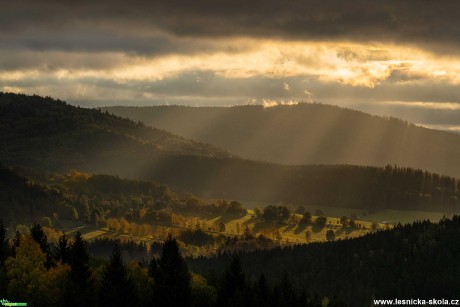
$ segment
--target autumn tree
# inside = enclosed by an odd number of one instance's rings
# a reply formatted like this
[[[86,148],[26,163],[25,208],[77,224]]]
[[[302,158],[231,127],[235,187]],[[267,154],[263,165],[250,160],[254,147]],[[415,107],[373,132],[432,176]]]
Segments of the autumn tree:
[[[45,267],[48,269],[54,265],[54,260],[52,255],[51,252],[47,237],[43,230],[43,229],[39,223],[34,223],[30,229],[30,235],[33,240],[38,243],[41,249],[45,254],[46,256]]]
[[[307,211],[303,213],[302,222],[307,223],[305,224],[310,224],[312,220],[312,216],[310,212]]]
[[[320,227],[324,227],[326,225],[327,221],[327,217],[323,216],[318,216],[316,219],[315,223]]]
[[[326,233],[326,240],[329,241],[334,241],[335,239],[335,234],[333,230],[328,230]]]
[[[47,282],[45,277],[46,269],[44,264],[46,260],[46,256],[40,247],[38,243],[29,236],[27,235],[22,237],[19,245],[16,249],[16,253],[15,257],[9,257],[5,262],[8,279],[10,280],[8,288],[8,297],[17,301],[25,301],[32,305],[37,304],[40,302],[44,303],[42,294],[46,292]]]
[[[306,242],[309,243],[311,242],[311,231],[307,230],[305,234],[306,238]]]
[[[341,223],[343,227],[347,227],[348,226],[348,222],[349,220],[346,216],[342,216],[340,219],[340,223]]]

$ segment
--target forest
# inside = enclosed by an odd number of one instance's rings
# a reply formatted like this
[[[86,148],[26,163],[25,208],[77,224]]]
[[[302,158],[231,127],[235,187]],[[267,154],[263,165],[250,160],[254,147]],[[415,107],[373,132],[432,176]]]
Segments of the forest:
[[[111,241],[87,243],[78,231],[72,239],[63,234],[56,244],[50,244],[40,224],[33,224],[27,233],[17,235],[11,240],[7,240],[7,232],[2,221],[0,225],[0,289],[11,299],[18,301],[27,301],[30,306],[64,305],[107,306],[141,306],[147,304],[162,306],[325,306],[370,306],[374,299],[391,297],[455,299],[454,295],[460,291],[459,285],[455,282],[460,277],[459,262],[460,217],[455,216],[451,219],[442,219],[438,224],[422,221],[376,232],[357,239],[325,243],[317,243],[243,253],[224,253],[211,258],[203,257],[184,259],[180,252],[177,240],[168,235],[155,258],[144,246]],[[109,261],[89,256],[88,249],[113,247]],[[147,250],[144,261],[123,260],[123,256],[134,249]]]
[[[10,301],[25,302],[30,306],[306,306],[371,306],[374,299],[393,297],[450,298],[460,291],[455,281],[460,278],[458,243],[460,231],[460,181],[453,177],[406,166],[308,165],[286,165],[245,159],[234,153],[200,141],[195,141],[96,109],[79,108],[53,98],[0,93],[0,141],[4,144],[0,152],[0,290]],[[381,217],[393,210],[392,217],[407,212],[446,214],[440,221],[417,220],[403,225]]]
[[[455,299],[460,291],[459,279],[460,275],[459,265],[460,251],[458,241],[460,237],[460,218],[456,216],[451,219],[444,219],[436,223],[420,221],[405,225],[397,225],[394,229],[379,231],[356,239],[324,243],[317,243],[246,253],[238,253],[236,257],[240,259],[242,268],[248,281],[258,280],[262,274],[269,281],[275,283],[285,278],[290,281],[290,286],[298,290],[303,290],[311,296],[330,297],[336,296],[350,306],[370,306],[372,299],[397,297],[406,298],[446,298]],[[226,266],[235,255],[224,254],[210,258],[197,258],[189,261],[191,270],[201,274],[210,280],[225,271]]]

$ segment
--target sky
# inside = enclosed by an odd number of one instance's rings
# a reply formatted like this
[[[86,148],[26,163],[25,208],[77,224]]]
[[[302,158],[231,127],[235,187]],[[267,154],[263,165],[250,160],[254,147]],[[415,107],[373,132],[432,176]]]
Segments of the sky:
[[[72,104],[91,107],[115,105],[132,106],[170,104],[201,106],[226,106],[244,104],[261,104],[268,106],[301,102],[316,102],[343,106],[376,114],[399,117],[429,127],[460,131],[460,5],[460,1],[408,0],[262,0],[130,0],[69,1],[45,0],[0,0],[0,91],[42,95],[62,99]]]

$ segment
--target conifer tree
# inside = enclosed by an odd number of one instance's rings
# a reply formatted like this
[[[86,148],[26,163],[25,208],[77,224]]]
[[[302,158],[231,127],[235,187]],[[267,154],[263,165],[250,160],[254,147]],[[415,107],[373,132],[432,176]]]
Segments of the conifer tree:
[[[6,274],[5,263],[6,258],[8,257],[10,253],[10,249],[7,237],[7,232],[2,219],[0,219],[0,293],[5,293],[7,289],[8,282]]]
[[[257,281],[254,286],[255,298],[255,305],[258,306],[268,306],[270,301],[270,289],[267,281],[264,274],[262,273]]]
[[[6,258],[8,255],[8,244],[6,228],[5,228],[3,223],[3,219],[0,219],[0,267],[1,269],[4,265],[4,262]]]
[[[21,239],[21,235],[19,231],[16,231],[15,234],[15,236],[12,242],[12,255],[14,256],[16,255],[16,251],[20,244]]]
[[[62,264],[68,264],[70,261],[70,245],[68,239],[68,235],[64,234],[59,238],[56,252],[56,256],[57,260],[61,260]]]
[[[295,306],[297,302],[297,296],[288,277],[286,273],[285,273],[282,278],[278,285],[278,288],[280,296],[279,298],[280,300],[280,306]]]
[[[154,271],[154,298],[153,298],[155,306],[176,307],[182,306],[185,307],[191,305],[191,277],[186,264],[180,253],[177,241],[169,235],[163,246],[161,257],[158,261],[156,269]]]
[[[127,270],[122,258],[120,249],[117,243],[115,245],[109,263],[103,272],[102,277],[99,296],[100,306],[115,307],[135,306],[137,305],[134,286],[128,275]]]
[[[89,264],[89,257],[86,250],[85,244],[80,232],[77,232],[74,238],[74,241],[70,248],[70,260],[69,258],[70,269],[68,279],[69,282],[66,286],[66,294],[64,298],[66,306],[86,306],[91,305],[94,300],[93,282],[91,278],[92,273]]]
[[[149,264],[148,271],[148,273],[149,277],[154,278],[157,270],[158,265],[156,259],[154,258],[153,257]]]
[[[48,269],[54,266],[54,260],[51,254],[49,244],[47,240],[47,237],[39,223],[34,223],[32,227],[30,229],[30,233],[31,237],[34,241],[38,243],[41,249],[45,254],[46,255],[45,266]]]
[[[241,262],[239,258],[235,255],[232,260],[227,270],[224,274],[219,288],[218,297],[218,304],[221,306],[239,306],[243,305],[248,302],[248,294],[245,275],[242,269]]]

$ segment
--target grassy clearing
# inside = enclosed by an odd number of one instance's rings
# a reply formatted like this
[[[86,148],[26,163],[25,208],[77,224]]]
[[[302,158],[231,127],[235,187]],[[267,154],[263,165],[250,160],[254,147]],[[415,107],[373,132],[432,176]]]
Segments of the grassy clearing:
[[[335,208],[325,207],[320,209],[328,216],[327,223],[324,227],[319,227],[314,224],[317,216],[312,216],[313,224],[301,225],[295,222],[283,224],[278,224],[270,222],[263,222],[255,219],[253,210],[249,209],[247,215],[241,216],[228,214],[221,216],[214,216],[207,214],[186,214],[187,219],[193,219],[201,221],[208,225],[212,225],[217,222],[221,222],[225,224],[226,230],[224,234],[229,235],[242,235],[248,228],[254,236],[262,234],[272,239],[277,239],[284,243],[293,243],[322,242],[326,241],[326,232],[330,230],[334,230],[335,238],[338,239],[355,238],[366,234],[372,231],[372,223],[377,221],[379,230],[391,227],[386,224],[408,223],[418,220],[429,219],[436,222],[445,214],[442,212],[434,212],[391,210],[386,210],[362,216],[358,215],[359,210],[351,208]],[[69,223],[70,229],[66,233],[71,235],[77,231],[81,232],[85,240],[93,240],[97,238],[108,237],[124,240],[131,240],[137,242],[144,242],[149,243],[155,239],[151,236],[138,236],[130,234],[114,233],[105,228],[98,228],[91,226]],[[340,216],[349,216],[354,213],[358,218],[355,228],[343,227],[340,223]],[[184,228],[171,226],[172,230],[182,231]]]
[[[82,234],[83,239],[90,241],[102,236],[106,235],[107,233],[107,231],[103,230],[94,230],[96,231],[91,231],[84,234]]]
[[[452,217],[453,213],[452,212],[432,211],[399,210],[388,209],[372,213],[365,212],[367,210],[356,208],[331,207],[327,206],[305,206],[305,209],[315,216],[317,210],[321,210],[325,216],[332,217],[339,217],[344,216],[349,217],[354,214],[358,220],[373,222],[395,224],[400,223],[402,224],[411,223],[418,220],[424,220],[428,219],[433,222],[438,222],[444,215],[447,217]],[[280,205],[273,203],[266,203],[258,201],[248,201],[243,200],[241,202],[244,208],[251,211],[255,208],[262,209],[269,205]],[[291,212],[294,212],[297,207],[287,205]],[[215,199],[209,199],[210,202],[218,200]]]
[[[372,227],[372,221],[356,221],[357,228],[342,227],[340,223],[340,218],[336,217],[328,217],[328,223],[323,227],[319,227],[314,224],[302,225],[296,223],[286,224],[278,224],[270,222],[262,222],[255,219],[251,209],[245,216],[236,217],[234,216],[220,216],[204,220],[208,223],[213,223],[217,221],[223,222],[226,227],[226,234],[231,235],[239,235],[243,234],[246,227],[250,229],[253,235],[263,234],[273,239],[277,238],[286,243],[295,243],[318,242],[326,241],[326,231],[333,230],[337,239],[341,239],[358,237],[370,232]],[[378,224],[379,229],[383,229],[388,226],[384,224]],[[313,216],[312,220],[315,221],[318,216]],[[307,232],[309,238],[307,241]]]

